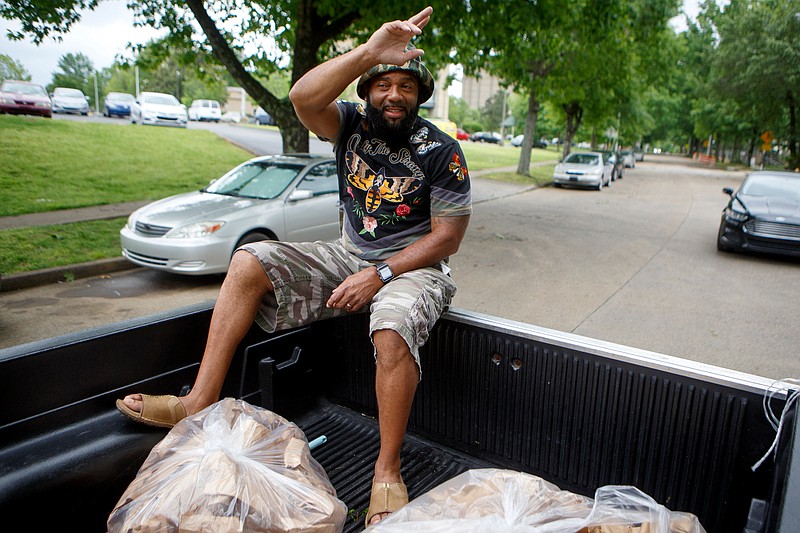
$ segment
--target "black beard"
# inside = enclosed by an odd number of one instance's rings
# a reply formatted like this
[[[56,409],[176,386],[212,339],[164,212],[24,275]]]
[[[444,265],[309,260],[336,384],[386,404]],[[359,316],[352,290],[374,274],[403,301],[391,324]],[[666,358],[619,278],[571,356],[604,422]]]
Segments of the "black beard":
[[[406,143],[412,132],[418,116],[418,107],[411,108],[402,120],[397,123],[390,123],[384,116],[382,111],[367,102],[366,107],[366,116],[368,125],[373,134],[391,144]]]

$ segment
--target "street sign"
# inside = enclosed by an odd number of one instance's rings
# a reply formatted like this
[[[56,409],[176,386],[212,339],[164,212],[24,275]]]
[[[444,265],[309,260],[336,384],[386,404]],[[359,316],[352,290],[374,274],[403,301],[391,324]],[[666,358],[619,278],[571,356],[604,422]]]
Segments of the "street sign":
[[[764,144],[770,144],[774,138],[774,134],[771,130],[766,130],[760,137]]]

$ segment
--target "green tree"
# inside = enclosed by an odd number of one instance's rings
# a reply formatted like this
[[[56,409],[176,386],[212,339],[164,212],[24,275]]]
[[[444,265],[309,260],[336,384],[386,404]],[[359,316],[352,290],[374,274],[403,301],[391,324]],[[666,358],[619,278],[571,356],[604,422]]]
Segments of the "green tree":
[[[229,78],[225,69],[207,58],[201,51],[183,49],[170,46],[163,40],[154,40],[137,49],[137,57],[127,67],[129,71],[133,65],[139,67],[140,90],[169,93],[173,95],[186,105],[190,105],[194,99],[211,99],[223,102],[227,101],[227,88]]]
[[[30,81],[31,77],[30,73],[25,68],[22,64],[6,54],[0,54],[0,82],[8,79],[26,81]]]
[[[798,153],[798,109],[800,105],[800,14],[800,0],[763,1],[751,0],[734,0],[722,11],[707,6],[707,12],[712,19],[719,36],[719,42],[714,54],[711,87],[723,111],[733,112],[750,123],[749,131],[759,134],[772,129],[789,150],[789,165],[793,168],[800,164]],[[736,135],[736,122],[726,123],[722,117],[717,124],[729,135]]]
[[[455,58],[464,68],[465,73],[473,75],[485,70],[507,82],[517,92],[527,95],[527,110],[524,122],[524,137],[517,173],[529,176],[531,152],[536,135],[538,117],[542,100],[549,89],[548,76],[572,45],[567,28],[574,13],[582,4],[581,0],[565,0],[561,2],[546,0],[534,3],[524,0],[511,0],[500,2],[485,0],[471,0],[471,16],[455,26],[456,48]]]
[[[58,64],[60,71],[54,72],[51,83],[47,87],[48,92],[52,92],[55,87],[66,87],[80,89],[85,95],[90,96],[94,95],[94,74],[95,70],[92,62],[85,54],[81,53],[76,54],[68,53],[60,58]]]

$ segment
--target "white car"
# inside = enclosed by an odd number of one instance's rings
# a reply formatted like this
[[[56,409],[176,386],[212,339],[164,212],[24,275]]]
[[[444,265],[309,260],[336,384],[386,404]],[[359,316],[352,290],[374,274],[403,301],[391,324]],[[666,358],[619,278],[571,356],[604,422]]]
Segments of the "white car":
[[[143,124],[183,127],[187,127],[188,118],[185,106],[178,101],[174,96],[165,93],[149,92],[142,92],[135,100],[131,106],[130,115],[132,124]]]
[[[635,168],[636,161],[634,152],[631,150],[623,150],[621,153],[625,168]]]
[[[51,96],[53,113],[72,113],[76,114],[87,115],[89,111],[88,99],[81,90],[72,88],[56,87]]]
[[[601,191],[604,186],[610,185],[614,167],[612,163],[599,152],[572,152],[554,167],[553,181],[556,186],[567,185],[571,186],[590,187]]]
[[[242,119],[242,115],[237,112],[229,111],[222,114],[221,118],[221,122],[230,123],[240,123]]]
[[[201,99],[199,100],[194,100],[188,110],[188,118],[192,121],[208,121],[219,122],[222,116],[221,109],[219,102],[215,100]]]
[[[332,157],[303,154],[265,156],[252,159],[240,165],[199,191],[175,195],[147,205],[132,213],[121,233],[122,255],[138,265],[181,274],[198,275],[226,272],[233,252],[242,244],[264,240],[275,240],[300,242],[320,240],[331,241],[339,237],[339,199],[336,163]]]

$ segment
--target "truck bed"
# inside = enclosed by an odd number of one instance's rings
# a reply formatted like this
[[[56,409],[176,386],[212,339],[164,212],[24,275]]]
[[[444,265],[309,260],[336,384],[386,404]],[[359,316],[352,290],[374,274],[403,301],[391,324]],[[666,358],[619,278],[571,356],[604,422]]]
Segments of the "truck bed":
[[[421,354],[423,371],[403,450],[403,473],[412,498],[470,468],[499,467],[529,472],[576,493],[592,496],[598,486],[617,484],[634,485],[672,510],[695,513],[708,531],[800,531],[800,464],[797,421],[790,410],[777,457],[753,472],[750,467],[767,451],[775,435],[763,413],[762,400],[772,380],[671,357],[453,309],[442,318]],[[0,510],[35,520],[36,530],[104,531],[106,518],[153,446],[167,431],[135,424],[116,412],[113,400],[131,392],[180,394],[188,389],[196,374],[211,314],[210,303],[0,351]],[[254,327],[240,346],[222,393],[272,410],[297,423],[311,440],[325,434],[327,442],[312,452],[328,473],[340,497],[359,519],[347,523],[346,531],[361,531],[378,440],[372,348],[368,340],[366,318],[357,314],[271,336]],[[773,407],[780,411],[786,397],[778,394]]]

